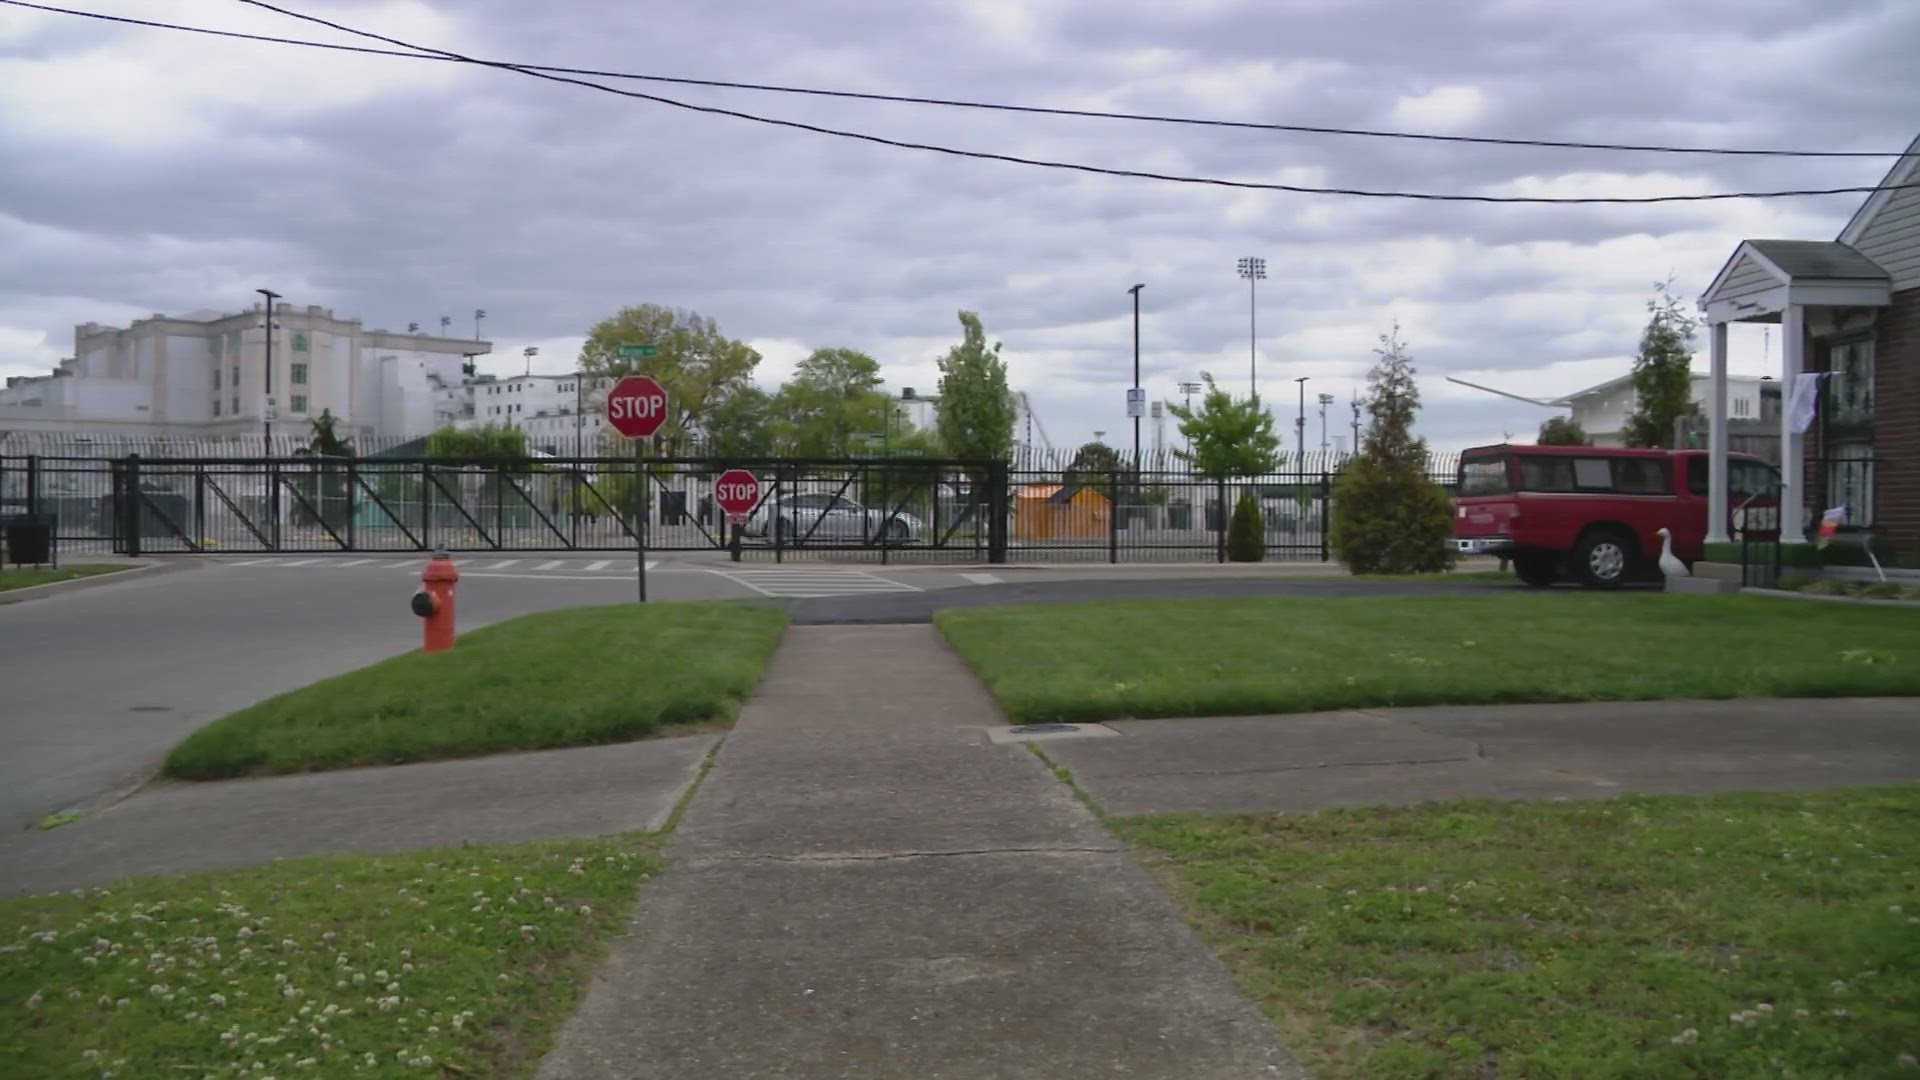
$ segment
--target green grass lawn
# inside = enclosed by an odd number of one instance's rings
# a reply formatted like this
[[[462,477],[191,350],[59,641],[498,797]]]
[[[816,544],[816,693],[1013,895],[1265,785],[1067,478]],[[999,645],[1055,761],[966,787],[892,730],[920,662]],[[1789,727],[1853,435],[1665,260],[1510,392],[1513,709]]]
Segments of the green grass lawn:
[[[632,905],[637,883],[661,869],[652,837],[440,850],[392,856],[306,858],[254,869],[135,881],[106,888],[0,902],[0,1044],[9,1078],[530,1076],[556,1024],[569,1013],[582,979]]]
[[[295,772],[632,740],[681,724],[730,720],[755,685],[786,623],[783,610],[714,602],[579,608],[525,616],[463,635],[454,650],[439,654],[410,653],[270,699],[210,724],[176,746],[165,764],[168,776],[194,779]]]
[[[1268,817],[1134,819],[1115,824],[1185,901],[1196,924],[1320,1080],[1515,1077],[1602,1080],[1914,1077],[1920,1068],[1920,786],[1829,793],[1696,798],[1636,797],[1596,803],[1473,803]]]
[[[96,564],[77,564],[57,568],[47,567],[20,567],[10,566],[0,567],[0,592],[65,581],[126,571],[131,568],[127,566]]]
[[[948,610],[936,622],[990,688],[1008,715],[1021,722],[1242,714],[1406,705],[1767,696],[1899,695],[1920,693],[1920,618],[1896,609],[1733,596],[1475,591],[1458,597],[1122,601]]]

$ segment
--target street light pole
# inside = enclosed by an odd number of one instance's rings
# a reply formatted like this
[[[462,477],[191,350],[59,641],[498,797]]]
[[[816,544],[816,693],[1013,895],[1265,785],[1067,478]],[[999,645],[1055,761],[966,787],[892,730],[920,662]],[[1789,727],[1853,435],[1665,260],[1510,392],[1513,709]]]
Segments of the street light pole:
[[[525,363],[525,367],[524,372],[525,376],[530,377],[531,359],[537,355],[539,351],[537,346],[528,346],[523,349],[523,356]]]
[[[1304,403],[1304,386],[1310,377],[1303,376],[1295,378],[1299,393],[1299,402],[1296,423],[1296,455],[1300,458],[1304,458],[1304,428],[1305,424]]]
[[[1257,257],[1242,257],[1237,263],[1239,276],[1249,281],[1249,332],[1250,394],[1254,399],[1258,397],[1257,370],[1256,296],[1255,291],[1256,281],[1266,278],[1265,259]]]
[[[484,309],[477,309],[474,311],[475,331],[475,341],[482,340],[481,329],[481,321],[485,318],[487,313]]]
[[[262,288],[255,290],[265,298],[265,401],[263,405],[263,436],[264,456],[273,457],[273,450],[271,441],[272,423],[271,419],[274,369],[273,360],[273,350],[275,303],[282,295],[268,289]]]
[[[1135,400],[1141,388],[1140,313],[1140,294],[1145,284],[1136,284],[1128,290],[1133,299],[1133,370],[1132,391],[1129,395],[1129,412],[1132,412],[1134,469],[1138,473],[1141,463],[1140,437],[1141,433],[1141,417],[1135,410]]]
[[[1360,404],[1356,393],[1350,402],[1352,413],[1352,420],[1351,424],[1352,438],[1350,453],[1357,455],[1360,450]]]
[[[1322,393],[1318,395],[1319,415],[1321,430],[1320,450],[1324,468],[1328,451],[1327,422],[1327,408],[1336,401],[1331,393]]]

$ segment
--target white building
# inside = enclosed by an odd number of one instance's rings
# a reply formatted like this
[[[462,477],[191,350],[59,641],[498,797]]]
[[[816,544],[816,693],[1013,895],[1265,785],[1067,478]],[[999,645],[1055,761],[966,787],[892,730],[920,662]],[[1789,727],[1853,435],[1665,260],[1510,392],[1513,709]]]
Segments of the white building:
[[[261,307],[236,314],[196,311],[180,316],[155,315],[123,329],[88,322],[75,328],[74,354],[48,376],[10,378],[0,394],[0,430],[90,435],[223,436],[259,434],[270,417],[278,434],[304,434],[310,419],[330,409],[342,435],[420,435],[471,416],[466,384],[472,358],[491,352],[489,342],[364,329],[358,320],[336,318],[329,308],[278,303],[270,332]],[[267,394],[267,335],[273,333],[273,394]]]
[[[526,375],[498,378],[482,375],[470,385],[472,411],[467,426],[493,425],[513,427],[526,432],[530,447],[563,456],[594,455],[600,434],[605,430],[604,396],[612,380],[574,375]]]
[[[1624,429],[1638,402],[1631,375],[1625,375],[1543,404],[1571,410],[1571,417],[1597,446],[1619,446],[1624,444]],[[1728,418],[1733,421],[1758,421],[1777,414],[1779,406],[1778,384],[1766,377],[1737,376],[1728,378]],[[1706,374],[1694,374],[1692,378],[1691,398],[1704,411],[1710,380]]]

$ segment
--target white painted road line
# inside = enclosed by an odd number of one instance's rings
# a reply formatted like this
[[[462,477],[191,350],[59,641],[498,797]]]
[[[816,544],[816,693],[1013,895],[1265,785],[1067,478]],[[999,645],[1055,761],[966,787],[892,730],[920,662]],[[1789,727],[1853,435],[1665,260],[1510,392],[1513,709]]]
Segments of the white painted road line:
[[[497,563],[488,569],[495,570],[503,570],[508,569],[516,565],[523,560],[517,559],[506,559]]]
[[[277,564],[282,567],[297,567],[310,565],[314,563],[322,561],[318,559],[301,559],[283,562]]]
[[[363,558],[364,559],[349,560],[335,564],[341,567],[355,567],[370,564],[376,560]]]
[[[969,582],[978,585],[987,585],[1000,583],[1002,579],[997,575],[989,573],[963,573],[958,576]]]
[[[277,561],[271,558],[259,558],[230,562],[226,565],[237,566],[253,566],[273,564]]]
[[[565,560],[552,560],[533,567],[537,571],[546,571],[555,569],[564,565]]]
[[[610,560],[602,560],[589,563],[585,568],[588,572],[604,570],[612,564]]]
[[[813,598],[830,596],[923,591],[919,587],[862,571],[761,569],[733,571],[708,571],[767,596],[786,598]]]

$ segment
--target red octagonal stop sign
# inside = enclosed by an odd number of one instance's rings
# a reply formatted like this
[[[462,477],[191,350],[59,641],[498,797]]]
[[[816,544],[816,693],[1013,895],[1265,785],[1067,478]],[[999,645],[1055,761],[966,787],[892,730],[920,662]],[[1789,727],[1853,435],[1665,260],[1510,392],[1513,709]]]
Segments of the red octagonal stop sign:
[[[729,515],[745,515],[751,512],[760,501],[760,483],[751,472],[743,469],[732,469],[725,472],[717,479],[715,487],[715,498],[722,510]]]
[[[666,390],[653,376],[629,375],[620,379],[608,393],[606,406],[609,424],[624,436],[635,439],[650,438],[668,419],[668,395]]]

